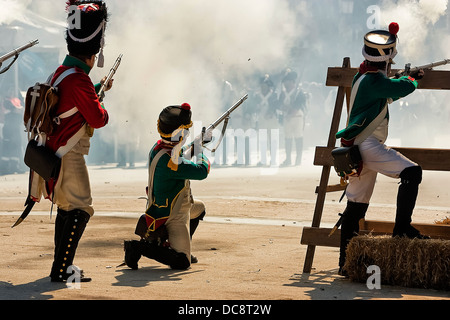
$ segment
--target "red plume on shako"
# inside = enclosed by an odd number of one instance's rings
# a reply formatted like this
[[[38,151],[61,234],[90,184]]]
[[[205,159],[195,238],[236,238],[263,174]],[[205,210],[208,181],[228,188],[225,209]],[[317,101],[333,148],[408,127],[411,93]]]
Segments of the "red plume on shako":
[[[191,110],[191,106],[187,103],[183,103],[181,106],[182,109],[187,110]]]
[[[399,27],[398,23],[394,22],[392,22],[389,26],[389,32],[393,35],[397,35],[397,34],[399,31]]]

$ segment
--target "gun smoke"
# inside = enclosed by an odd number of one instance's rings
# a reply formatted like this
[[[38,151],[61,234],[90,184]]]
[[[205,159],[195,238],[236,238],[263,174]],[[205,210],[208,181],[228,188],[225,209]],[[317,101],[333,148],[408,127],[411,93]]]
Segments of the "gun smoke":
[[[106,93],[105,105],[110,114],[110,125],[96,132],[96,139],[115,145],[133,145],[144,158],[157,138],[156,121],[159,113],[165,106],[187,102],[192,106],[194,121],[200,121],[205,127],[246,92],[250,95],[256,90],[259,79],[266,73],[272,76],[279,94],[281,73],[288,67],[296,71],[303,88],[310,95],[305,136],[305,148],[326,144],[335,100],[336,89],[324,86],[328,66],[341,66],[343,57],[350,57],[353,67],[362,62],[361,50],[369,16],[366,9],[372,5],[379,6],[381,14],[380,28],[386,28],[392,20],[400,24],[398,55],[395,60],[399,69],[409,62],[414,66],[449,58],[450,26],[447,0],[382,0],[378,1],[324,0],[315,1],[273,0],[206,0],[188,1],[176,0],[130,1],[106,0],[111,15],[106,33],[105,68],[92,70],[91,77],[95,81],[106,75],[120,53],[124,56],[116,75],[113,89]],[[445,129],[450,110],[447,91],[419,91],[408,99],[391,106],[391,129],[392,145],[448,148]],[[51,0],[1,0],[0,26],[11,24],[17,19],[27,20],[31,13],[60,23],[59,32],[54,35],[54,44],[65,49],[63,33],[65,16],[63,0],[58,7]],[[223,93],[224,81],[229,81],[234,89],[233,99],[226,100]],[[240,125],[238,114],[233,116],[229,123],[235,127]],[[405,131],[413,126],[414,132]],[[92,154],[98,151],[91,147]],[[344,111],[342,127],[346,116]]]

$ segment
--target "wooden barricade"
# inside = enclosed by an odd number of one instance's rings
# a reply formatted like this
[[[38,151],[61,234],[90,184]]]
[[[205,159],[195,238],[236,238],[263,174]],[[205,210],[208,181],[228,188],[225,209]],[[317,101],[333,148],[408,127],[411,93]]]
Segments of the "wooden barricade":
[[[327,147],[317,147],[315,152],[314,165],[323,167],[319,185],[316,189],[317,198],[311,227],[304,227],[302,233],[301,244],[307,246],[303,272],[310,273],[312,266],[316,246],[339,247],[340,243],[340,229],[330,237],[331,228],[321,228],[320,224],[327,192],[343,191],[345,187],[338,185],[328,185],[331,169],[334,170],[331,152],[336,146],[336,134],[338,130],[345,99],[348,110],[352,81],[357,72],[357,68],[351,68],[349,58],[344,58],[343,67],[332,67],[328,69],[326,85],[339,87],[337,94]],[[422,166],[422,170],[450,171],[450,150],[442,149],[402,148],[391,147]],[[434,71],[427,71],[425,76],[419,82],[419,89],[450,90],[450,71]],[[394,223],[381,221],[369,221],[362,219],[360,223],[360,234],[370,233],[374,235],[385,234],[392,234]],[[422,233],[428,235],[433,238],[450,239],[450,225],[426,224],[411,224]],[[399,70],[392,70],[391,76],[395,74]]]

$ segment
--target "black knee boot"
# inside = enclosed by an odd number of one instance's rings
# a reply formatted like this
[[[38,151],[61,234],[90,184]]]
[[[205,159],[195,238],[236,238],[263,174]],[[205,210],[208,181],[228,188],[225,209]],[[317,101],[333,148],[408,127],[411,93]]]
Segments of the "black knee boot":
[[[291,160],[292,144],[292,140],[290,139],[285,139],[285,146],[286,158],[284,162],[283,161],[282,166],[290,166],[291,164]]]
[[[190,219],[190,237],[192,240],[192,237],[196,230],[198,226],[200,221],[203,220],[204,217],[206,213],[203,211],[198,218]],[[191,254],[191,263],[198,263],[198,261],[197,257]]]
[[[410,238],[428,239],[429,237],[421,235],[418,230],[411,226],[412,216],[418,194],[419,186],[422,180],[422,170],[420,166],[416,166],[405,169],[400,175],[401,183],[398,190],[397,201],[397,206],[395,224],[393,231],[393,236],[404,236]]]
[[[296,166],[301,165],[302,160],[303,148],[303,138],[297,138],[295,139],[296,145],[296,160],[295,164]]]
[[[59,208],[55,223],[55,246],[54,259],[50,275],[52,282],[62,282],[68,279],[72,273],[67,273],[69,267],[72,266],[78,244],[91,215],[81,210],[64,211]],[[81,273],[79,279],[80,281],[85,282],[92,280],[86,277]]]
[[[170,247],[166,246],[153,242],[146,242],[145,240],[143,247],[142,255],[151,259],[153,259],[161,263],[169,266],[173,269],[177,269],[184,270],[190,268],[190,263],[188,257],[183,253],[176,251]]]
[[[339,266],[340,267],[339,274],[343,273],[343,267],[345,263],[346,255],[346,251],[348,244],[352,238],[358,234],[359,230],[359,221],[364,218],[367,211],[369,205],[364,203],[359,203],[347,201],[347,206],[342,216],[341,233],[340,249]]]
[[[206,213],[204,210],[197,218],[191,219],[190,220],[190,235],[191,239],[196,230],[198,226],[200,221],[203,220],[204,217]]]
[[[173,269],[179,269],[184,270],[190,267],[189,260],[185,254],[177,252],[171,248],[157,243],[156,241],[151,242],[144,240],[136,241],[138,240],[124,241],[125,257],[125,262],[127,266],[133,269],[138,269],[138,262],[142,255],[143,256],[155,260],[163,264],[168,265]]]
[[[125,264],[129,267],[134,270],[138,270],[138,262],[140,259],[142,255],[142,247],[141,242],[143,241],[131,240],[129,241],[124,241],[125,260]]]

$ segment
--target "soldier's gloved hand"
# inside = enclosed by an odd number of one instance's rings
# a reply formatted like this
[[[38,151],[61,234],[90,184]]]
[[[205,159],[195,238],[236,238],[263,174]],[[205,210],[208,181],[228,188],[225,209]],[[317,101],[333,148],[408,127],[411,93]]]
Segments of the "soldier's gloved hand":
[[[198,139],[198,138],[194,140],[193,145],[192,143],[191,155],[195,156],[203,152],[203,147],[201,139]]]
[[[425,73],[423,69],[418,70],[417,72],[410,74],[411,77],[417,80],[418,80],[422,79]]]
[[[204,144],[210,143],[212,140],[213,139],[212,130],[208,130],[208,131],[203,132],[203,135],[202,140]]]
[[[113,85],[114,79],[111,79],[108,83],[107,85],[106,83],[105,91],[107,91],[111,89]],[[105,82],[107,78],[106,75],[105,78],[104,76],[100,82],[100,83],[102,86]]]

